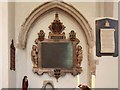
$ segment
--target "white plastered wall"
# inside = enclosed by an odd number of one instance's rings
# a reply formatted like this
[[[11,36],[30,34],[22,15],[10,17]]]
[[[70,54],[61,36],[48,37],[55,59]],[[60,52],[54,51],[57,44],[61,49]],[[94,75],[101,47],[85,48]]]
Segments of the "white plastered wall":
[[[99,63],[96,68],[97,68],[96,73],[96,80],[95,85],[96,83],[95,87],[98,88],[118,88],[118,58],[108,57],[104,57],[100,59],[99,58]]]
[[[2,88],[8,88],[9,87],[8,84],[8,79],[9,81],[8,76],[8,3],[2,3],[2,49],[1,47],[2,51]]]
[[[0,36],[2,44],[1,42],[1,48],[0,48],[1,50],[0,51],[2,52],[1,56],[2,54],[0,61],[1,59],[0,63],[1,61],[0,65],[1,63],[0,68],[1,66],[2,70],[0,70],[1,71],[1,75],[2,77],[0,78],[1,84],[0,83],[2,89],[3,88],[13,88],[17,86],[15,85],[16,81],[15,72],[11,71],[10,68],[10,46],[12,38],[13,40],[15,39],[14,35],[15,37],[14,27],[15,23],[14,25],[14,3],[1,2],[0,5],[1,3],[0,7],[1,5],[1,15],[0,13],[1,22],[0,27],[1,25],[1,29],[0,31],[3,31],[0,34],[1,34]],[[14,82],[11,82],[12,81]]]

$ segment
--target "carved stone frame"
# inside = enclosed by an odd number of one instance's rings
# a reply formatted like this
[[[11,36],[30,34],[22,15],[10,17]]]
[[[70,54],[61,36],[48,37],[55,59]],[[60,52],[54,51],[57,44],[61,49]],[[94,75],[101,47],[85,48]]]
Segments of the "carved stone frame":
[[[74,39],[69,35],[69,38],[67,39],[63,38],[63,39],[56,40],[49,38],[50,39],[45,39],[42,41],[38,40],[40,39],[38,37],[35,41],[36,43],[37,44],[32,46],[34,47],[35,45],[36,49],[36,55],[35,55],[37,59],[37,64],[36,62],[33,55],[32,56],[33,60],[32,58],[33,64],[33,72],[38,74],[39,75],[43,75],[44,73],[48,73],[49,76],[54,77],[57,79],[62,76],[64,76],[67,74],[65,73],[70,73],[74,76],[75,76],[81,73],[82,71],[82,67],[79,66],[81,66],[82,58],[82,47],[79,45],[77,44],[80,42],[76,37],[73,41],[72,39]],[[41,65],[41,53],[42,53],[40,49],[41,47],[41,43],[43,42],[48,42],[46,43],[56,42],[60,42],[58,43],[63,42],[71,42],[73,46],[73,66],[71,69],[67,69],[63,68],[65,69],[61,68],[63,69],[59,68],[42,68]],[[68,34],[75,34],[75,33],[76,32],[72,31]],[[32,49],[32,52],[34,52],[34,49]],[[59,34],[57,35],[56,36],[56,37],[60,35]],[[40,32],[43,32],[41,29]],[[65,37],[64,35],[63,37]],[[50,38],[50,35],[49,36]]]
[[[38,37],[35,41],[35,44],[37,45],[33,45],[31,53],[33,65],[33,72],[38,74],[39,75],[43,75],[44,73],[48,73],[49,76],[54,77],[58,80],[59,77],[64,76],[67,74],[65,73],[70,73],[74,76],[75,76],[81,73],[82,71],[82,67],[79,66],[81,66],[82,58],[82,47],[79,45],[78,45],[80,41],[78,41],[80,40],[76,38],[76,34],[72,29],[71,32],[69,34],[69,38],[66,39],[65,33],[61,31],[63,31],[65,27],[63,24],[64,23],[61,23],[59,19],[58,14],[55,15],[55,19],[51,25],[50,24],[49,29],[53,32],[49,32],[49,34],[48,39],[45,39],[45,34],[43,30],[40,30],[39,34],[38,32]],[[40,47],[41,49],[41,43],[43,42],[48,42],[46,43],[57,42],[71,42],[73,47],[73,66],[71,69],[63,68],[65,69],[61,68],[42,68],[41,65],[41,52],[42,54]]]

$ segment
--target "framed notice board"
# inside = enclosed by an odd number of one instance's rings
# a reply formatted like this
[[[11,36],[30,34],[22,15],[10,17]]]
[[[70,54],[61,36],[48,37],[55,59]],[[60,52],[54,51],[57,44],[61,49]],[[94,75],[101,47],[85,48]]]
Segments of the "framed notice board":
[[[110,56],[117,57],[118,55],[119,50],[118,45],[118,20],[108,19],[110,18],[104,18],[106,19],[102,19],[96,20],[96,56],[100,57],[103,56]]]

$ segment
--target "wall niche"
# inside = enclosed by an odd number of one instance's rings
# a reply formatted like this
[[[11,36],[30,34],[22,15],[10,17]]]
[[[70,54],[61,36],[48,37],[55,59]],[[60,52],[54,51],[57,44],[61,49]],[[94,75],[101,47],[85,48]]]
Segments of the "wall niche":
[[[59,88],[60,87],[65,88],[63,87],[68,87],[72,88],[77,86],[81,83],[85,83],[89,85],[90,79],[88,73],[91,72],[90,69],[90,65],[94,66],[91,64],[92,56],[90,50],[92,49],[93,37],[91,28],[88,22],[82,14],[76,9],[71,5],[67,3],[57,1],[59,2],[48,2],[41,5],[35,4],[39,5],[31,12],[28,16],[25,20],[26,21],[22,24],[20,34],[19,32],[18,43],[19,41],[18,48],[19,48],[17,52],[19,56],[17,57],[19,60],[18,59],[17,65],[18,63],[17,67],[19,68],[17,78],[17,83],[19,83],[21,76],[25,74],[27,75],[31,84],[31,87],[34,87],[41,88],[44,80],[52,80],[55,86]],[[62,35],[64,31],[65,33],[65,39],[69,40],[69,33],[70,33],[72,29],[76,34],[77,39],[81,41],[77,45],[77,46],[81,46],[83,51],[82,55],[83,61],[79,64],[82,64],[78,66],[82,67],[79,71],[80,73],[74,77],[70,74],[72,74],[71,72],[67,74],[63,77],[62,78],[58,77],[59,78],[59,86],[58,83],[56,81],[56,77],[55,79],[53,75],[51,78],[48,74],[50,73],[45,73],[39,77],[40,74],[36,75],[38,68],[35,69],[33,63],[33,62],[31,59],[31,53],[32,47],[33,45],[37,46],[38,45],[34,42],[38,36],[37,33],[39,33],[41,29],[42,30],[43,30],[45,34],[44,39],[43,41],[47,39],[50,39],[51,35],[50,37],[49,33],[50,31],[52,35],[52,32],[48,27],[50,24],[54,19],[54,15],[57,11],[58,15],[59,13],[60,19],[64,24],[66,27],[61,33]],[[22,71],[21,64],[23,67],[27,67],[22,74],[20,71]],[[32,7],[30,8],[35,8],[30,4],[28,3],[24,4]],[[23,59],[20,59],[18,58],[23,57]],[[22,8],[21,5],[18,7]],[[84,71],[81,73],[82,69]],[[69,81],[72,83],[67,83]],[[32,72],[36,72],[35,74]],[[24,17],[26,17],[25,14]],[[59,69],[58,72],[59,74]],[[64,86],[63,84],[64,82]],[[42,38],[41,39],[42,41]],[[18,86],[19,88],[19,85]]]

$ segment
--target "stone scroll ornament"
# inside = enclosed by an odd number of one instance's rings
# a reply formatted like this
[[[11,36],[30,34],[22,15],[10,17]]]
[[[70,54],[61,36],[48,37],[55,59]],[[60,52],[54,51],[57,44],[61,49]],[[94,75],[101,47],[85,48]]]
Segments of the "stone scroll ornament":
[[[45,73],[48,73],[49,76],[54,77],[58,80],[61,77],[66,75],[66,73],[70,73],[74,76],[75,76],[81,73],[82,72],[82,68],[81,65],[83,56],[82,53],[82,47],[79,45],[78,45],[80,41],[77,37],[76,39],[76,32],[75,34],[74,30],[71,30],[70,34],[69,32],[69,36],[66,40],[65,32],[62,31],[65,29],[65,25],[64,27],[63,23],[61,23],[59,19],[59,15],[57,14],[55,14],[55,20],[53,20],[53,21],[49,27],[49,28],[51,31],[50,33],[49,31],[48,39],[45,38],[45,32],[42,30],[40,30],[39,34],[38,32],[38,37],[35,41],[35,45],[32,46],[31,56],[33,64],[33,72],[36,73],[41,76],[42,75]],[[71,42],[73,46],[72,45],[73,49],[73,65],[71,69],[54,68],[50,69],[52,68],[44,68],[44,70],[41,66],[41,59],[39,54],[41,54],[42,53],[40,49],[40,44],[45,41],[49,42],[51,41],[56,42],[63,41],[67,41]]]

